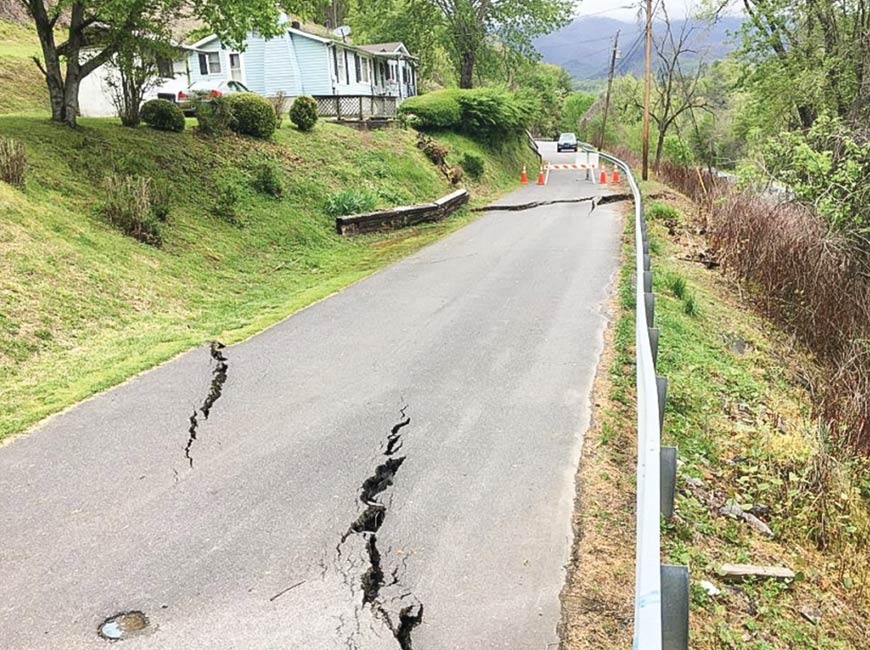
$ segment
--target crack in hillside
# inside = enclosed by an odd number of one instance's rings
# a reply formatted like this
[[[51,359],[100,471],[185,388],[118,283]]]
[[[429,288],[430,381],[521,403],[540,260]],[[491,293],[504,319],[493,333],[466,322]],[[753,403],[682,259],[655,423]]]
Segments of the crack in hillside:
[[[197,432],[199,425],[198,413],[202,415],[203,420],[207,420],[211,410],[222,394],[223,386],[227,379],[228,366],[227,359],[222,352],[226,345],[213,340],[210,345],[210,355],[215,364],[212,374],[212,379],[209,391],[201,406],[197,409],[195,408],[189,419],[188,440],[184,450],[187,459],[191,468],[193,467],[193,459],[191,452],[193,444],[197,439]]]
[[[592,202],[593,209],[599,205],[629,200],[633,198],[631,194],[623,193],[600,196],[593,196],[568,199],[560,199],[536,201],[521,204],[507,205],[491,205],[472,208],[471,212],[502,211],[523,211],[533,209],[539,207],[560,204],[574,204],[586,202]]]
[[[394,456],[403,446],[402,429],[410,424],[411,418],[406,414],[407,406],[400,408],[401,419],[391,429],[382,447],[387,460],[377,466],[372,475],[365,479],[360,488],[359,502],[365,507],[342,536],[336,548],[338,559],[342,560],[342,547],[351,536],[360,535],[365,541],[364,551],[366,567],[360,578],[363,606],[369,606],[374,616],[382,621],[391,632],[399,645],[400,650],[412,650],[412,631],[422,622],[423,606],[419,601],[401,608],[394,623],[380,594],[384,588],[399,585],[399,567],[395,567],[389,574],[389,583],[384,568],[384,559],[378,546],[378,533],[384,523],[389,506],[383,502],[382,496],[394,483],[394,479],[408,456]],[[347,647],[355,647],[354,633],[346,641]],[[359,606],[354,613],[359,634]],[[351,593],[356,592],[345,572],[345,580],[351,588]],[[410,592],[400,595],[400,601],[411,596]]]

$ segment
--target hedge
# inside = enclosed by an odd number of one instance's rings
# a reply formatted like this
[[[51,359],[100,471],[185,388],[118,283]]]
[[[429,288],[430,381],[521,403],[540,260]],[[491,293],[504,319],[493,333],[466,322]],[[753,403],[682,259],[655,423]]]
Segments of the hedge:
[[[413,126],[421,130],[449,129],[467,133],[474,137],[490,140],[524,130],[529,122],[532,109],[528,102],[514,94],[497,87],[458,90],[454,89],[433,92],[405,100],[399,108],[399,113],[407,117]]]
[[[144,103],[140,110],[140,116],[145,123],[155,129],[177,132],[182,132],[185,127],[185,118],[181,109],[173,102],[163,99],[153,99]]]

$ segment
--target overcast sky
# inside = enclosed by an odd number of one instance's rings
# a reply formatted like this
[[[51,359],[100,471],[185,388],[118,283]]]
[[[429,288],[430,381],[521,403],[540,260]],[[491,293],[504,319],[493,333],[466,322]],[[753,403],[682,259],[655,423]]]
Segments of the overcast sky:
[[[579,0],[579,8],[576,15],[585,16],[595,15],[627,21],[634,21],[637,17],[639,8],[646,5],[643,0]],[[664,0],[668,13],[672,19],[683,18],[692,11],[692,7],[696,6],[697,2],[690,0]]]

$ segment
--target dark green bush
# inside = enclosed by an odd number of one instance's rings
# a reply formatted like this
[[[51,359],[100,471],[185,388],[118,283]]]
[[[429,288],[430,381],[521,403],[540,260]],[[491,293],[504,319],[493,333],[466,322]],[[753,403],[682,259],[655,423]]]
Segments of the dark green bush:
[[[409,98],[403,101],[399,109],[399,115],[408,118],[411,125],[424,130],[429,129],[456,128],[461,122],[461,111],[457,98],[460,91],[450,89],[432,92]]]
[[[300,131],[310,131],[314,126],[318,119],[318,109],[316,101],[311,97],[303,96],[296,99],[291,106],[289,114],[290,118]]]
[[[284,189],[283,173],[281,168],[277,162],[273,160],[265,159],[256,163],[252,170],[253,176],[252,185],[257,191],[275,198],[279,198],[283,195]]]
[[[475,180],[479,180],[483,176],[485,165],[484,157],[471,153],[465,153],[459,164],[465,172]]]
[[[99,210],[106,220],[126,234],[144,243],[159,246],[162,242],[160,224],[166,217],[165,206],[159,204],[162,199],[158,199],[158,205],[154,205],[152,180],[148,178],[124,175],[119,176],[111,175],[105,179],[105,199]]]
[[[275,109],[269,101],[262,97],[253,93],[240,93],[225,96],[224,101],[228,105],[232,118],[230,122],[230,128],[237,133],[263,139],[271,138],[277,128],[277,121]]]
[[[144,103],[140,111],[141,119],[148,125],[155,129],[175,132],[182,132],[185,127],[185,118],[181,109],[174,103],[170,101],[162,99],[153,99]]]
[[[205,135],[212,136],[222,135],[230,129],[233,118],[231,108],[224,97],[214,97],[209,99],[197,101],[195,105],[195,115],[197,119],[199,131]]]
[[[376,197],[369,191],[365,189],[355,188],[348,188],[337,192],[329,196],[326,201],[325,210],[326,214],[333,217],[344,216],[368,212],[374,209],[376,202]]]

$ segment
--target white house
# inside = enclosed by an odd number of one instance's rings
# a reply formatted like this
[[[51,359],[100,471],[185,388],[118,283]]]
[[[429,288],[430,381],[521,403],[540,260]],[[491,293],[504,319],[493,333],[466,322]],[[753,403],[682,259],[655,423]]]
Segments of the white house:
[[[80,115],[87,117],[108,117],[117,115],[117,110],[112,100],[111,81],[119,81],[117,71],[110,65],[104,64],[80,81],[79,92],[79,105]],[[189,46],[179,45],[179,57],[174,61],[167,58],[158,59],[159,77],[145,93],[145,99],[157,98],[159,92],[174,91],[186,88],[191,84],[187,66]]]

